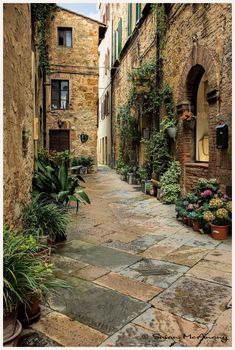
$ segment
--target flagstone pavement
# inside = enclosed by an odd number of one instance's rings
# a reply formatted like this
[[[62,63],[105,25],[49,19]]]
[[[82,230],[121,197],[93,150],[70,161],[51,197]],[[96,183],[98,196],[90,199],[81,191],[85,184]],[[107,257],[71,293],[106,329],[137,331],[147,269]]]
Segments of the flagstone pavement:
[[[145,346],[169,347],[184,346],[227,347],[232,346],[231,331],[231,247],[231,238],[224,241],[213,240],[209,235],[203,235],[189,227],[176,220],[173,205],[164,205],[155,198],[143,194],[137,186],[132,186],[120,180],[118,175],[107,167],[102,166],[96,174],[86,176],[86,190],[91,200],[91,205],[81,206],[77,215],[74,210],[70,210],[71,219],[66,242],[58,246],[52,260],[56,267],[56,279],[65,280],[70,285],[70,289],[61,289],[58,294],[50,298],[48,305],[42,307],[42,314],[40,320],[24,330],[19,346],[61,346],[65,347],[94,346],[134,346],[138,347]]]

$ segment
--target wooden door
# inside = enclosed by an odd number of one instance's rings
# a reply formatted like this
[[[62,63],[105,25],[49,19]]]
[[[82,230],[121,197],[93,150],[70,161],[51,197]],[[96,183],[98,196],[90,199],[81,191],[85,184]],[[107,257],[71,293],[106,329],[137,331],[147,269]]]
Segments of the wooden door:
[[[54,151],[59,152],[63,151],[71,149],[70,148],[70,131],[68,130],[49,130],[49,151]]]

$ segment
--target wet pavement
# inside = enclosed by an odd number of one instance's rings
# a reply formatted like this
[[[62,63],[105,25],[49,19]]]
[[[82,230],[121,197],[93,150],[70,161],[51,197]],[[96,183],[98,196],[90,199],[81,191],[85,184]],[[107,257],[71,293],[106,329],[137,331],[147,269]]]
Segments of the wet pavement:
[[[164,205],[155,198],[143,194],[137,186],[131,186],[120,180],[118,174],[106,167],[100,167],[98,173],[86,176],[86,190],[91,200],[91,205],[81,206],[77,216],[72,209],[67,241],[58,246],[52,260],[56,267],[56,278],[67,282],[71,288],[58,290],[58,294],[50,298],[46,307],[42,307],[41,319],[24,332],[19,346],[72,346],[76,347],[83,346],[154,346],[159,347],[210,346],[227,347],[232,345],[231,332],[231,238],[224,241],[215,241],[208,235],[203,235],[182,224],[175,219],[174,205]]]

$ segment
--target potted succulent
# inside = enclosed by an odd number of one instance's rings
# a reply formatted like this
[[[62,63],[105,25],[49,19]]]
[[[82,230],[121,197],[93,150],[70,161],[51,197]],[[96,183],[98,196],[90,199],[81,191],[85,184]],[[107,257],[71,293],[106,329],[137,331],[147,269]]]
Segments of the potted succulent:
[[[212,237],[217,240],[222,240],[227,238],[232,219],[231,220],[232,206],[232,202],[230,201],[223,201],[222,199],[218,198],[214,198],[210,200],[209,205],[209,210],[206,211],[203,216],[204,220],[205,220],[210,224]]]

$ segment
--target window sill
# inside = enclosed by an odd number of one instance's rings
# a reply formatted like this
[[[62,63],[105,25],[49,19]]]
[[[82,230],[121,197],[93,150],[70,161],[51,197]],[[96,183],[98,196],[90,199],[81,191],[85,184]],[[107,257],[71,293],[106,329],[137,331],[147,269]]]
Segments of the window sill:
[[[185,163],[185,166],[188,167],[195,167],[208,168],[209,162],[196,162],[194,163]]]

